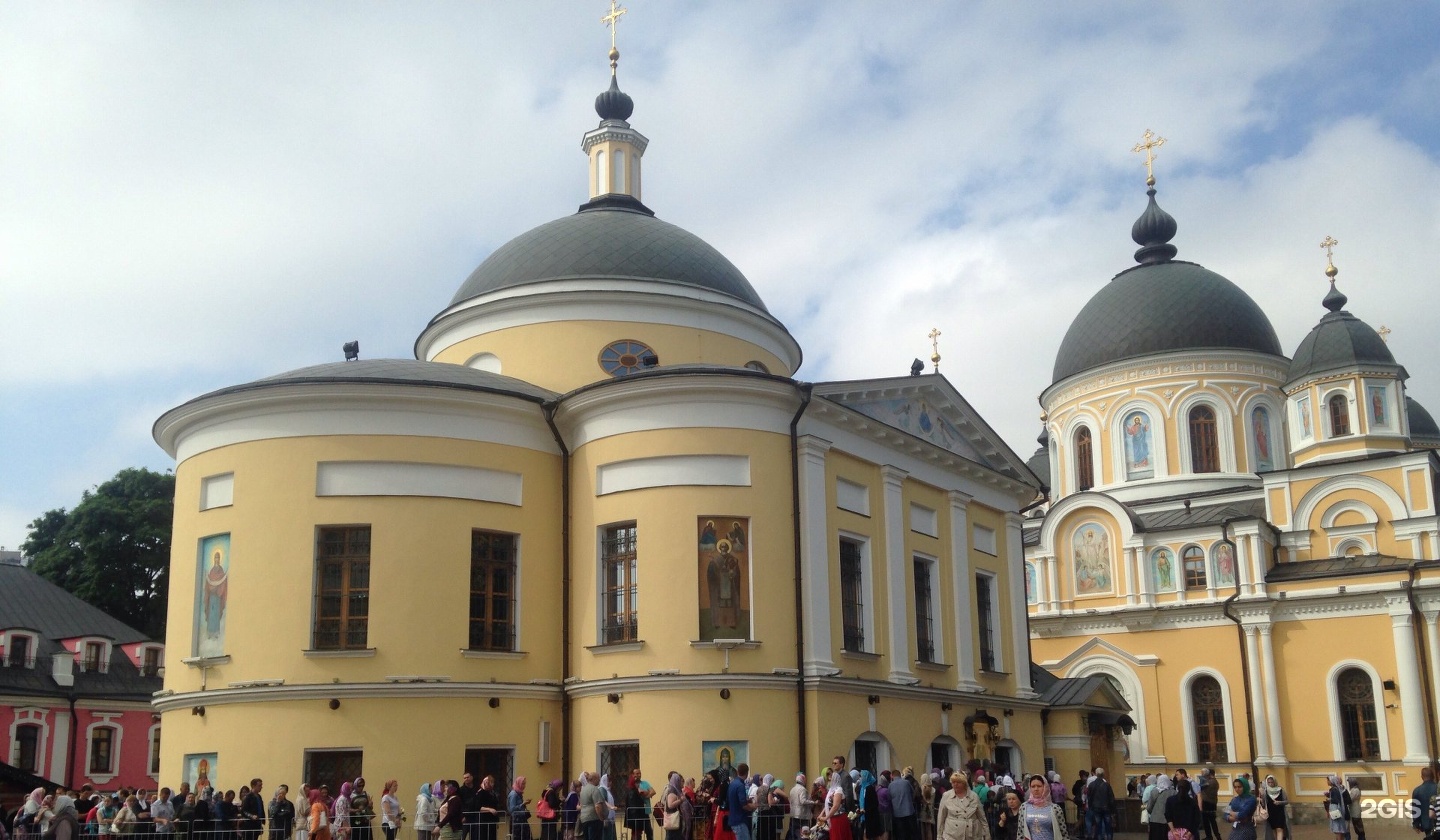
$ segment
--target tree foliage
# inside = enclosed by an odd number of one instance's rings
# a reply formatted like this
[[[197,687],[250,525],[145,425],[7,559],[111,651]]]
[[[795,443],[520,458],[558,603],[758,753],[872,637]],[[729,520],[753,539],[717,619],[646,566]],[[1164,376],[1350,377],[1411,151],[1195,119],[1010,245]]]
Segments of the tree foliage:
[[[163,639],[165,631],[174,489],[174,475],[129,467],[97,487],[83,493],[81,501],[71,510],[49,510],[33,521],[22,550],[31,560],[32,570],[89,603],[155,639]]]

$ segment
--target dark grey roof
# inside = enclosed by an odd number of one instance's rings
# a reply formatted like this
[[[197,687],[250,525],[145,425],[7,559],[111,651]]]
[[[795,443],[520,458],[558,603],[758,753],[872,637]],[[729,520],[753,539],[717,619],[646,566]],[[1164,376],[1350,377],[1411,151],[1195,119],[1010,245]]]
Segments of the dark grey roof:
[[[1040,480],[1043,486],[1048,487],[1051,473],[1050,468],[1050,460],[1048,447],[1041,446],[1026,460],[1026,465]]]
[[[1263,519],[1265,515],[1265,503],[1261,498],[1204,506],[1193,505],[1188,509],[1177,509],[1138,513],[1146,531],[1151,532],[1217,525],[1228,519]]]
[[[1312,560],[1278,563],[1266,573],[1265,577],[1266,583],[1337,577],[1348,577],[1404,571],[1413,560],[1377,554],[1370,554]]]
[[[451,301],[452,305],[494,291],[555,279],[629,279],[686,285],[725,294],[767,312],[763,302],[744,275],[716,249],[688,231],[658,219],[639,202],[619,195],[592,201],[575,214],[542,225],[520,235],[494,251],[462,285]]]
[[[1306,336],[1296,349],[1289,372],[1289,382],[1298,382],[1323,373],[1360,367],[1372,367],[1397,368],[1403,380],[1405,374],[1382,339],[1375,330],[1346,310],[1328,312]]]
[[[88,636],[104,637],[113,643],[107,672],[75,672],[74,694],[79,697],[148,701],[153,693],[161,689],[163,681],[160,677],[145,677],[118,646],[150,640],[144,634],[85,602],[23,567],[10,564],[0,564],[0,629],[25,629],[35,631],[39,636],[33,668],[13,667],[0,669],[0,693],[36,696],[64,696],[68,690],[58,686],[51,674],[51,656],[65,650],[60,640]]]
[[[1197,264],[1174,260],[1148,265],[1140,265],[1118,274],[1081,309],[1062,340],[1053,371],[1054,382],[1109,363],[1179,350],[1228,349],[1257,351],[1283,358],[1278,338],[1266,315],[1246,293],[1228,279]]]
[[[1040,701],[1047,706],[1056,707],[1093,706],[1088,701],[1098,691],[1108,685],[1108,678],[1102,674],[1094,674],[1085,677],[1067,678],[1059,678],[1040,692]],[[1122,699],[1122,710],[1129,710]]]
[[[536,402],[555,398],[558,394],[521,380],[456,364],[402,359],[375,359],[320,364],[294,370],[212,392],[196,399],[201,400],[220,395],[294,384],[324,384],[347,383],[397,384],[461,389],[518,396]]]
[[[1407,415],[1411,441],[1420,444],[1434,445],[1440,443],[1440,427],[1429,412],[1418,401],[1407,395],[1405,399]]]

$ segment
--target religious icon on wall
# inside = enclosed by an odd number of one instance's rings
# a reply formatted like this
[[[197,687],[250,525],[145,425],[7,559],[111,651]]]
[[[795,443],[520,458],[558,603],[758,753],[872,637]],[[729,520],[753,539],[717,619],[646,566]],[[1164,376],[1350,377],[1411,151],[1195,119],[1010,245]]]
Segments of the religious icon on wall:
[[[213,787],[216,781],[216,769],[218,753],[189,754],[185,755],[182,764],[182,781],[190,784],[192,790],[198,793],[206,788]]]
[[[1036,604],[1038,599],[1038,593],[1037,574],[1035,564],[1031,563],[1025,563],[1025,582],[1026,600],[1027,604]]]
[[[1154,550],[1151,555],[1152,577],[1154,584],[1154,590],[1157,594],[1176,591],[1176,567],[1174,555],[1170,549],[1161,547]]]
[[[1313,437],[1312,421],[1310,410],[1310,400],[1308,396],[1302,397],[1297,401],[1296,405],[1300,423],[1302,437],[1308,439]]]
[[[749,519],[743,517],[701,516],[698,520],[699,619],[699,640],[751,639],[750,608]]]
[[[1154,471],[1152,452],[1151,423],[1147,413],[1140,411],[1127,413],[1124,423],[1124,437],[1126,460],[1126,479],[1140,479],[1153,477]]]
[[[1261,471],[1273,469],[1274,464],[1271,452],[1270,427],[1268,408],[1262,406],[1256,406],[1252,412],[1252,429],[1256,458],[1256,471]]]
[[[200,657],[216,657],[224,655],[224,648],[228,595],[228,575],[230,563],[230,534],[219,534],[200,540],[195,609],[193,654]]]
[[[702,741],[702,767],[707,774],[718,769],[724,777],[733,777],[739,764],[748,763],[748,741]]]
[[[1096,522],[1080,526],[1074,533],[1073,541],[1075,588],[1077,595],[1100,594],[1109,593],[1112,588],[1110,543],[1108,532]]]
[[[1367,391],[1370,410],[1371,426],[1385,426],[1389,425],[1386,401],[1386,388],[1382,386],[1368,386]]]
[[[1221,541],[1216,544],[1213,549],[1216,580],[1216,586],[1231,586],[1235,585],[1236,564],[1234,548],[1230,542]]]

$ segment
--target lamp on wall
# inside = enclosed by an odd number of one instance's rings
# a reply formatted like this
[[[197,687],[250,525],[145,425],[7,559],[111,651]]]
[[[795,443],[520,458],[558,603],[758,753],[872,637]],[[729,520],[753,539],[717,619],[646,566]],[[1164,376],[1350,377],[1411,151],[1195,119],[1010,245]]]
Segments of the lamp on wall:
[[[1393,679],[1387,679],[1382,681],[1382,688],[1389,691],[1397,691],[1397,682]]]
[[[206,713],[206,710],[204,706],[196,706],[192,708],[192,715],[204,717]]]
[[[332,711],[340,709],[340,700],[332,698],[329,702],[328,706]]]
[[[490,697],[488,703],[488,704],[491,709],[495,709],[500,707],[500,699],[497,697]]]
[[[611,693],[606,695],[607,703],[615,704],[619,703],[622,695],[619,693]]]
[[[872,694],[867,696],[867,703],[870,705],[878,705],[880,702],[880,696],[878,695]]]

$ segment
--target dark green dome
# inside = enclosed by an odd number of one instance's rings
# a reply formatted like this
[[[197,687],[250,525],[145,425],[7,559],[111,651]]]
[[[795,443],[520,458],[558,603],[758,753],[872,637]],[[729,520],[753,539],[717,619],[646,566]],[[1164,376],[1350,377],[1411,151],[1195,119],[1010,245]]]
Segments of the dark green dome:
[[[1026,462],[1026,466],[1039,478],[1043,485],[1047,487],[1050,480],[1050,465],[1049,440],[1048,430],[1042,429],[1041,435],[1037,439],[1038,447]]]
[[[1405,401],[1411,442],[1418,446],[1433,447],[1440,446],[1440,424],[1437,424],[1432,415],[1417,401],[1407,395]]]
[[[683,285],[727,295],[768,313],[764,303],[740,270],[712,246],[685,230],[658,219],[641,202],[626,196],[610,195],[589,202],[576,213],[536,227],[498,248],[470,275],[453,298],[451,305],[495,291],[558,279],[624,279]]]
[[[1329,311],[1301,342],[1295,352],[1289,374],[1290,383],[1296,383],[1327,372],[1352,369],[1358,367],[1378,367],[1398,369],[1403,380],[1405,375],[1380,335],[1367,324],[1342,308],[1348,299],[1332,285],[1331,289],[1323,302]]]
[[[1260,307],[1239,287],[1220,275],[1194,263],[1172,260],[1149,265],[1139,265],[1117,275],[1085,305],[1072,323],[1061,344],[1054,368],[1053,382],[1114,362],[1181,350],[1246,350],[1284,357],[1275,330]]]

